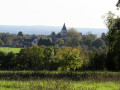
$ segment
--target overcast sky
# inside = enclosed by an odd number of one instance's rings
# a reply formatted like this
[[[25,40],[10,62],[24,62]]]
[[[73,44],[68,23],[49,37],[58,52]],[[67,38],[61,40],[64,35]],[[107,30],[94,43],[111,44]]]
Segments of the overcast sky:
[[[101,17],[107,13],[109,11],[111,11],[115,13],[119,13],[120,15],[120,10],[116,10],[115,4],[116,4],[118,0],[0,0],[0,25],[37,25],[56,26],[62,26],[65,21],[67,27],[73,27],[92,28],[105,28],[105,26],[102,18]]]

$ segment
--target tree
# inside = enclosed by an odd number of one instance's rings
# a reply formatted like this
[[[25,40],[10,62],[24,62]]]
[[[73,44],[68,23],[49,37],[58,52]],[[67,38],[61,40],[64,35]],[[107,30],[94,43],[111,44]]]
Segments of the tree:
[[[20,32],[18,32],[17,36],[23,36],[23,34],[20,30]]]
[[[53,42],[55,42],[56,35],[55,32],[52,32],[50,36],[51,36]]]
[[[20,69],[33,70],[42,70],[43,69],[44,61],[43,63],[44,57],[45,57],[43,53],[44,51],[44,47],[43,46],[39,47],[38,46],[35,46],[27,48],[21,50],[19,54],[18,55],[18,65]]]
[[[56,36],[56,38],[61,38],[62,37],[61,33],[58,33]]]
[[[108,56],[107,63],[106,63],[108,71],[109,70],[120,70],[120,54],[119,56],[120,50],[120,41],[119,43],[120,39],[120,18],[119,17],[115,17],[115,16],[116,15],[111,12],[109,12],[107,16],[106,23],[107,26],[109,30],[106,37],[109,43],[109,47]]]
[[[0,69],[3,69],[3,65],[2,67],[3,62],[5,59],[6,53],[2,51],[0,51]]]
[[[88,55],[89,61],[88,69],[93,70],[105,70],[106,68],[106,57],[107,59],[106,55],[107,56],[105,52],[103,53],[98,54],[97,52],[89,51],[87,57]]]
[[[89,50],[91,49],[93,41],[95,41],[97,38],[97,36],[93,34],[89,33],[88,34],[83,36],[82,40],[82,44],[87,45]]]
[[[55,66],[51,66],[54,61],[55,61],[54,48],[51,46],[47,46],[49,47],[45,47],[44,52],[45,53],[43,53],[45,57],[44,58],[44,68],[48,70],[54,69],[55,68],[51,68]]]
[[[101,39],[104,40],[105,40],[105,35],[106,37],[105,33],[102,33],[101,35]]]
[[[10,38],[6,38],[5,45],[5,46],[9,47],[12,46],[12,39]]]
[[[0,46],[4,46],[4,42],[0,39]]]
[[[63,70],[69,70],[67,71],[71,70],[75,70],[81,67],[83,63],[84,57],[84,55],[80,47],[74,47],[76,48],[70,47],[63,47],[57,54],[58,57],[57,57],[60,63],[60,67],[58,68],[61,68]]]
[[[88,33],[85,37],[85,39],[93,41],[97,39],[97,35],[91,34],[93,33],[88,32]]]
[[[48,38],[42,39],[41,37],[38,42],[39,47],[41,45],[47,46],[51,46],[52,44],[52,40]]]
[[[118,0],[118,1],[116,5],[118,7],[120,7],[120,0]]]
[[[13,70],[17,69],[17,61],[16,57],[17,57],[15,53],[11,52],[10,52],[8,53],[7,53],[4,60],[2,64],[2,69],[5,70]]]
[[[56,44],[58,44],[60,46],[64,45],[64,40],[62,39],[56,39]]]
[[[97,40],[93,41],[92,46],[96,46],[94,47],[98,48],[102,47],[100,48],[105,49],[106,45],[105,47],[105,42],[101,39],[95,39]]]
[[[82,38],[81,34],[76,30],[76,29],[72,28],[67,31],[66,41],[65,39],[65,44],[68,46],[76,46],[80,45],[80,42]]]

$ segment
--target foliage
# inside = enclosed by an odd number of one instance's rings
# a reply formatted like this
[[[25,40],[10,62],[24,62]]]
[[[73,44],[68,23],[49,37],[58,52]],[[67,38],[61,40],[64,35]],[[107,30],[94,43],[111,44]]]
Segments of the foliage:
[[[81,35],[83,34],[79,32],[75,29],[73,28],[71,28],[68,30],[66,36],[67,34],[66,38],[63,39],[60,32],[57,34],[54,32],[53,32],[49,35],[28,35],[30,34],[25,35],[21,34],[19,35],[7,33],[0,33],[0,37],[1,41],[0,42],[1,42],[1,46],[8,47],[17,47],[21,48],[22,47],[26,47],[31,46],[31,44],[32,40],[37,39],[38,41],[38,45],[41,46],[39,45],[52,46],[56,46],[60,47],[65,46],[72,46],[72,47],[81,45],[83,49],[84,52],[85,50],[85,54],[88,50],[92,50],[94,51],[96,49],[98,51],[102,50],[103,48],[100,47],[101,49],[95,47],[91,44],[97,39],[101,39],[96,36],[96,35],[89,33],[85,35]],[[105,43],[106,44],[105,46],[107,45],[108,47],[108,42],[102,38],[101,38]],[[18,32],[18,34],[21,33],[23,32]]]
[[[0,52],[0,68],[2,66],[3,62],[5,59],[6,53],[1,51]]]
[[[81,34],[76,30],[76,29],[72,28],[67,31],[67,35],[65,43],[65,45],[70,46],[76,46],[80,45],[80,42],[82,38]]]
[[[38,42],[38,45],[51,46],[52,44],[52,40],[50,39],[44,39],[40,38]]]
[[[109,43],[109,49],[108,53],[107,66],[108,70],[120,70],[120,57],[119,52],[120,54],[120,47],[119,49],[120,44],[119,40],[120,42],[120,18],[119,17],[115,17],[115,15],[111,12],[109,12],[107,16],[106,23],[107,26],[109,30],[106,37]]]
[[[63,53],[62,51],[63,60],[62,58],[61,62],[62,67],[64,70],[68,70],[73,69],[74,70],[80,68],[82,66],[84,58],[84,55],[82,51],[81,52],[81,48],[77,47],[76,48],[68,47],[63,47],[62,49]]]
[[[16,54],[11,52],[7,53],[0,51],[0,69],[3,70],[14,70],[16,67]]]
[[[82,43],[89,46],[90,48],[92,46],[93,40],[94,42],[97,38],[97,36],[93,34],[89,33],[82,38]]]
[[[43,54],[44,54],[44,68],[48,70],[51,70],[52,66],[53,68],[54,70],[54,66],[52,65],[51,64],[55,61],[54,56],[54,48],[52,47],[45,47]]]
[[[35,47],[31,47],[23,49],[22,49],[18,55],[18,63],[19,69],[35,70],[40,70],[44,68],[42,68],[43,66],[44,61],[43,63],[44,56],[43,51],[44,53],[44,48],[43,47],[39,48],[38,46],[33,46]]]
[[[98,53],[94,52],[90,51],[92,52],[88,52],[89,62],[90,60],[88,67],[90,70],[106,70],[106,62],[107,56],[105,52],[103,53]]]
[[[16,58],[17,60],[16,56],[17,57],[15,53],[11,52],[10,52],[5,55],[7,56],[5,56],[3,61],[2,62],[1,69],[4,70],[15,70],[17,66],[17,62]]]
[[[60,46],[64,45],[64,40],[62,39],[58,39],[55,41],[56,43],[57,44]]]
[[[101,39],[95,39],[97,40],[93,41],[92,46],[95,46],[96,48],[100,48],[100,47],[104,49],[105,49],[106,46],[104,41]]]
[[[23,36],[23,34],[20,30],[20,33],[19,31],[17,36]]]
[[[0,39],[0,46],[4,46],[4,42]]]
[[[1,54],[0,59],[1,57],[0,61],[0,65],[2,70],[57,70],[59,67],[59,70],[75,70],[81,68],[84,60],[84,54],[81,48],[79,47],[62,47],[62,48],[50,46],[46,47],[47,46],[32,46],[34,47],[30,47],[22,49],[21,50],[20,52],[16,54],[12,52],[5,53],[1,51],[0,56]]]
[[[56,33],[54,32],[52,32],[50,36],[51,36],[53,42],[54,40],[55,42]]]

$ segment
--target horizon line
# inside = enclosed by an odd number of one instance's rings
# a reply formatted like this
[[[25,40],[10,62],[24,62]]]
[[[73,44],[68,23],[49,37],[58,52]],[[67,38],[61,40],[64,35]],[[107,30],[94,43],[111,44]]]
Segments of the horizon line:
[[[42,26],[55,27],[62,27],[62,25],[60,26],[46,25],[11,25],[5,24],[7,25],[3,24],[5,25],[0,25],[1,26]],[[67,28],[84,28],[97,29],[107,29],[107,27],[74,27],[68,26],[66,25]]]

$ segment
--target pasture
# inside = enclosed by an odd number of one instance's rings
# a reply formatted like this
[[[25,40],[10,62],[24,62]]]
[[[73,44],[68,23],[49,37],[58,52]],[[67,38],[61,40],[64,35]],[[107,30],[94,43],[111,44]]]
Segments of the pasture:
[[[0,51],[2,51],[8,53],[8,52],[19,53],[19,52],[21,49],[22,48],[18,48],[6,47],[0,47]]]
[[[120,88],[120,73],[118,72],[93,72],[89,71],[85,72],[66,72],[60,71],[62,72],[54,71],[0,71],[0,90],[90,90],[119,90]]]

